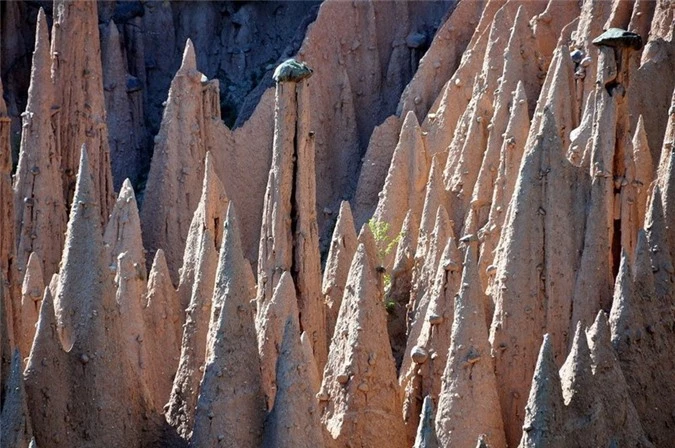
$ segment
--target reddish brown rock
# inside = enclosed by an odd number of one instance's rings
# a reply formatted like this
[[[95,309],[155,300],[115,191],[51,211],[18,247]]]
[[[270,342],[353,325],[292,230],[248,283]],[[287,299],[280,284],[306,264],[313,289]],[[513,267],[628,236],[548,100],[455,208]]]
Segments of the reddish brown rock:
[[[216,275],[204,372],[200,385],[190,445],[195,447],[216,446],[224,440],[231,446],[260,446],[265,409],[261,383],[256,332],[254,324],[255,284],[251,267],[243,255],[234,207],[230,204],[224,225],[223,238]]]
[[[0,223],[0,268],[2,272],[1,277],[5,279],[13,278],[15,274],[14,270],[11,266],[16,256],[15,225],[14,218],[15,214],[12,196],[12,152],[10,142],[11,120],[8,116],[3,96],[2,83],[0,80],[0,214],[1,218]],[[13,314],[9,297],[2,305],[8,323],[13,323]],[[7,340],[0,341],[0,346],[4,343],[9,344],[9,338],[14,335],[3,325],[4,330]],[[8,351],[2,359],[7,361],[7,367],[10,362]]]
[[[672,222],[675,218],[675,184],[675,143],[675,89],[672,96],[669,112],[668,123],[663,139],[663,146],[661,152],[657,173],[657,181],[661,189],[664,217],[667,223]],[[675,253],[675,229],[671,225],[666,227],[669,241],[671,254]]]
[[[658,182],[654,182],[652,189],[645,221],[645,228],[651,253],[651,263],[654,277],[656,296],[658,300],[658,311],[662,319],[672,324],[674,317],[672,308],[669,304],[675,296],[675,270],[673,266],[673,257],[670,248],[668,231],[663,209],[662,192]]]
[[[167,420],[183,438],[188,439],[193,425],[195,408],[199,391],[199,382],[204,366],[210,315],[212,311],[212,299],[218,261],[218,251],[222,240],[226,209],[228,202],[222,185],[214,171],[208,154],[205,161],[203,186],[201,198],[190,227],[181,270],[181,280],[178,290],[181,308],[186,310],[181,343],[181,355],[166,413]],[[185,309],[184,300],[189,297],[189,302]]]
[[[52,39],[51,54],[52,58],[51,75],[54,86],[55,103],[58,107],[57,112],[58,128],[57,147],[60,157],[63,179],[64,197],[69,203],[75,189],[79,160],[78,150],[83,144],[87,146],[89,153],[90,172],[92,173],[94,193],[100,206],[101,222],[105,224],[113,204],[113,192],[102,71],[97,9],[96,4],[84,0],[72,1],[58,0],[54,5],[54,25],[52,29]]]
[[[18,349],[24,358],[28,356],[33,342],[39,315],[40,303],[45,287],[41,263],[37,254],[32,253],[28,260],[21,290],[21,307],[20,330],[17,328],[16,336]]]
[[[327,259],[323,274],[322,290],[326,307],[326,325],[327,345],[330,344],[342,299],[351,261],[356,250],[357,237],[349,202],[343,201],[339,213],[331,241]]]
[[[284,328],[276,369],[276,377],[277,391],[273,407],[266,419],[262,446],[271,448],[284,446],[303,447],[309,448],[314,447],[320,448],[324,446],[322,429],[312,381],[312,363],[307,362],[308,358],[303,350],[298,330],[299,326],[297,314],[290,314],[287,318]]]
[[[383,444],[398,447],[407,445],[403,422],[400,413],[400,398],[393,358],[388,343],[385,312],[382,305],[382,288],[381,281],[371,262],[364,246],[360,244],[352,262],[344,297],[330,349],[319,396],[322,422],[327,431],[325,446],[333,447],[344,446],[349,443],[366,446],[379,446]]]
[[[26,393],[23,380],[22,371],[22,358],[18,349],[15,350],[12,357],[11,369],[7,384],[7,387],[0,417],[0,438],[4,446],[15,448],[28,448],[31,442],[33,436],[30,418],[27,406]]]
[[[57,272],[63,246],[63,240],[66,227],[66,212],[62,190],[61,157],[54,132],[54,120],[58,120],[58,115],[53,115],[54,89],[50,75],[49,31],[46,18],[43,11],[38,14],[35,47],[27,106],[23,118],[20,155],[14,182],[14,205],[16,213],[17,247],[17,267],[23,272],[31,252],[36,252],[41,257],[46,278]]]
[[[485,434],[487,443],[495,447],[505,447],[506,443],[494,370],[485,318],[483,293],[477,270],[477,261],[474,247],[469,247],[465,256],[461,288],[455,300],[451,342],[447,364],[444,371],[436,419],[436,425],[439,442],[444,446],[473,447],[478,435]]]
[[[526,413],[519,448],[536,447],[565,447],[567,443],[564,432],[564,412],[565,412],[560,379],[554,357],[550,337],[545,334],[539,355],[526,408]]]
[[[149,390],[157,412],[162,413],[164,405],[168,402],[170,395],[174,376],[178,367],[182,329],[181,325],[182,321],[181,317],[183,313],[177,293],[173,286],[163,250],[159,249],[156,253],[150,272],[144,300],[143,316],[145,333],[146,362],[144,372],[145,382]]]

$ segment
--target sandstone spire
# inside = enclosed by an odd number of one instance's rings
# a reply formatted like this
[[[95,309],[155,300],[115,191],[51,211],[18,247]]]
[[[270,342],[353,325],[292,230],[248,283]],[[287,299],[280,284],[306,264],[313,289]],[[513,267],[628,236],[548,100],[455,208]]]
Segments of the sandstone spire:
[[[356,250],[357,238],[353,219],[349,202],[343,200],[331,241],[327,260],[323,275],[322,290],[326,307],[326,323],[327,345],[330,344],[338,314],[351,261]]]
[[[28,410],[23,378],[22,371],[22,357],[18,349],[15,349],[12,357],[11,370],[7,384],[7,388],[0,417],[0,438],[4,446],[15,448],[28,448],[33,436],[30,418]]]
[[[93,194],[100,206],[101,223],[105,224],[113,203],[113,192],[103,87],[97,7],[94,3],[84,0],[71,1],[57,0],[54,5],[54,22],[51,49],[52,62],[51,69],[55,100],[57,106],[58,134],[58,150],[63,171],[63,184],[65,200],[69,202],[75,190],[79,159],[77,149],[84,144],[88,147],[90,170],[93,181]]]
[[[560,371],[562,393],[567,409],[565,428],[567,435],[567,442],[576,446],[585,447],[607,446],[609,443],[605,421],[605,413],[611,411],[604,408],[598,395],[592,370],[591,354],[587,341],[586,334],[578,321],[570,352]]]
[[[178,366],[182,329],[181,308],[177,293],[173,286],[163,250],[158,248],[149,275],[143,313],[147,362],[144,370],[145,382],[151,394],[156,410],[161,413],[170,395],[174,375]]]
[[[661,317],[659,301],[656,295],[650,250],[645,232],[641,230],[638,235],[634,268],[630,269],[630,259],[624,252],[616,283],[610,318],[612,334],[612,344],[615,350],[633,402],[646,432],[658,447],[667,441],[671,432],[669,423],[670,417],[664,412],[675,392],[673,384],[673,361],[668,354],[673,343],[667,328],[670,324],[669,320]]]
[[[276,369],[283,339],[285,322],[293,315],[298,314],[296,293],[292,277],[289,272],[284,272],[278,284],[270,301],[265,304],[263,310],[259,311],[257,317],[257,326],[258,344],[261,362],[262,380],[262,388],[266,397],[268,410],[272,410],[277,389],[276,380]]]
[[[152,255],[159,247],[164,250],[168,266],[175,283],[177,278],[181,260],[185,250],[191,221],[198,204],[198,196],[204,176],[204,160],[206,153],[202,105],[202,74],[197,70],[195,51],[192,42],[188,39],[185,46],[181,65],[172,82],[158,135],[156,136],[152,162],[148,178],[141,216],[144,244]]]
[[[441,444],[445,446],[472,447],[479,435],[486,434],[488,443],[495,447],[506,447],[506,442],[500,410],[499,400],[485,319],[484,298],[477,270],[477,261],[474,247],[468,246],[466,254],[461,289],[455,300],[451,342],[448,360],[444,370],[436,420],[437,433]]]
[[[438,448],[439,446],[434,423],[434,405],[431,396],[427,395],[424,399],[422,408],[422,412],[420,416],[420,420],[413,448]]]
[[[254,308],[255,284],[250,265],[244,257],[241,246],[238,224],[233,205],[229,204],[223,232],[223,239],[216,275],[204,373],[201,381],[190,445],[196,447],[213,446],[224,440],[233,446],[260,446],[265,409],[260,378],[260,368],[254,321]]]
[[[51,290],[46,287],[40,309],[40,315],[36,329],[36,333],[24,374],[28,405],[30,411],[35,439],[41,445],[69,446],[70,436],[70,428],[62,423],[66,421],[68,397],[68,376],[67,355],[62,349],[57,330],[57,324]]]
[[[432,235],[434,229],[436,213],[441,205],[447,208],[449,205],[449,199],[443,181],[443,164],[445,160],[443,156],[447,156],[446,152],[433,155],[428,181],[425,188],[426,193],[419,228],[419,235],[417,239],[417,246],[415,256],[416,259],[424,260],[429,251]]]
[[[65,350],[66,388],[70,431],[68,437],[71,446],[85,444],[88,439],[107,445],[141,446],[142,442],[142,427],[150,422],[141,418],[147,408],[146,398],[139,376],[135,373],[125,350],[125,338],[122,321],[130,316],[121,314],[115,302],[113,281],[105,257],[97,192],[90,174],[87,153],[83,146],[79,167],[78,177],[60,270],[55,307],[60,337]],[[53,372],[40,371],[51,376]],[[37,377],[37,383],[45,380]],[[85,407],[79,403],[89,403]]]
[[[110,268],[115,270],[116,300],[121,312],[125,317],[122,321],[123,331],[125,335],[125,350],[137,374],[141,376],[141,369],[146,368],[147,348],[144,341],[145,333],[142,310],[143,306],[142,301],[145,291],[147,278],[139,215],[133,190],[130,182],[127,178],[122,186],[106,227],[103,240],[110,258],[108,264]]]
[[[653,266],[656,294],[659,311],[662,317],[667,318],[668,322],[673,322],[672,312],[668,305],[675,296],[673,257],[670,249],[670,243],[663,205],[662,196],[662,190],[657,180],[654,184],[652,189],[645,221],[645,228],[651,252],[651,265]]]
[[[564,415],[565,409],[562,394],[560,379],[554,357],[550,336],[545,335],[539,354],[529,395],[519,448],[537,448],[542,447],[561,448],[566,446],[566,441],[564,433]]]
[[[3,96],[2,81],[0,81],[0,214],[1,218],[0,223],[0,279],[13,280],[17,273],[13,266],[16,256],[15,223],[14,221],[15,213],[12,197],[12,150],[10,142],[11,126],[11,119],[7,115],[7,111]],[[0,331],[0,347],[6,343],[8,349],[10,340],[13,336],[12,327],[14,319],[9,291],[6,291],[7,298],[0,296],[3,301],[0,307],[4,317],[3,327]],[[2,353],[2,348],[0,348],[0,370],[5,363],[9,367],[11,352]],[[0,377],[4,380],[6,374],[2,373]],[[0,387],[4,386],[4,382],[0,379]]]
[[[31,253],[26,268],[21,290],[21,303],[20,334],[18,327],[16,331],[17,345],[23,358],[28,357],[32,345],[39,315],[40,303],[45,287],[42,269],[39,257],[36,253]]]
[[[284,82],[278,81],[276,86],[275,137],[273,148],[272,166],[269,173],[261,230],[258,264],[258,310],[263,309],[265,302],[270,299],[283,271],[291,271],[296,287],[301,329],[307,332],[318,366],[324,366],[326,355],[325,312],[321,294],[320,261],[316,212],[316,191],[314,143],[314,131],[311,126],[309,82],[304,78],[297,81]]]
[[[415,220],[420,220],[425,198],[422,194],[426,186],[429,167],[429,163],[420,127],[413,112],[408,112],[402,127],[398,144],[395,149],[380,199],[373,218],[377,223],[388,223],[387,238],[394,239],[400,232],[407,210],[410,210]],[[393,256],[388,256],[385,265],[390,265]]]
[[[493,190],[490,209],[487,223],[479,232],[479,236],[482,240],[481,254],[479,260],[479,272],[484,287],[488,286],[487,274],[488,267],[493,265],[496,249],[500,238],[507,209],[515,187],[529,129],[528,105],[523,83],[519,80],[511,100],[510,114],[499,154],[499,163]]]
[[[459,290],[462,273],[462,255],[457,248],[454,238],[450,237],[447,241],[443,254],[439,262],[433,286],[430,292],[430,300],[419,335],[416,340],[408,341],[414,346],[409,350],[412,362],[406,361],[407,368],[402,379],[405,385],[403,409],[404,419],[409,432],[418,427],[418,417],[422,408],[421,397],[429,395],[437,404],[441,390],[441,382],[448,358],[454,317],[454,298]]]
[[[262,446],[271,448],[278,447],[289,447],[322,448],[324,445],[322,429],[319,418],[319,414],[311,379],[310,367],[302,347],[298,330],[299,326],[297,314],[289,314],[286,320],[276,368],[276,379],[277,389],[274,405],[266,420]]]
[[[209,330],[209,317],[212,311],[212,299],[218,261],[218,251],[222,239],[223,223],[228,202],[222,185],[214,171],[208,154],[206,155],[202,193],[199,204],[191,222],[181,270],[181,279],[178,291],[182,309],[186,309],[181,345],[181,354],[166,414],[168,422],[175,427],[183,438],[188,439],[194,420],[194,412],[198,397],[200,376],[196,373],[203,368],[207,343],[207,334]]]
[[[615,443],[624,443],[631,446],[652,446],[645,434],[637,413],[629,394],[628,387],[610,340],[611,335],[607,315],[601,310],[598,314],[593,324],[587,331],[587,336],[591,353],[596,389],[604,408],[608,410],[606,423],[610,440],[610,444]]]
[[[385,444],[396,447],[406,446],[406,438],[400,412],[400,401],[394,363],[388,343],[385,312],[382,303],[382,286],[364,245],[360,244],[352,262],[343,300],[331,345],[319,396],[321,401],[322,421],[328,432],[326,445],[330,447],[342,446],[348,440],[353,444],[365,446],[378,446]]]
[[[675,151],[673,147],[675,144],[675,89],[672,95],[669,111],[668,124],[664,135],[657,175],[658,182],[662,192],[662,199],[664,216],[667,223],[675,221]],[[666,227],[670,246],[671,256],[675,251],[675,230],[672,225]]]
[[[18,267],[23,271],[31,252],[37,252],[42,258],[47,278],[57,271],[62,249],[66,223],[66,213],[64,203],[60,165],[61,158],[54,133],[52,119],[59,116],[53,116],[52,106],[54,99],[53,86],[49,74],[50,55],[49,50],[49,31],[44,11],[39,11],[38,18],[36,40],[26,112],[23,116],[20,157],[14,182],[14,203],[16,215],[17,242],[18,246],[17,259]]]

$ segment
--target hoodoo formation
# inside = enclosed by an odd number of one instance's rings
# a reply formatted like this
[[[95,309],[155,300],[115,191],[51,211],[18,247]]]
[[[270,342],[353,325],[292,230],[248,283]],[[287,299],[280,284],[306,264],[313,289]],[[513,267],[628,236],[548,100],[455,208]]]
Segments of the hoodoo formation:
[[[365,0],[169,2],[153,1],[0,1],[0,448],[204,447],[516,448],[583,447],[669,448],[675,434],[675,0]]]

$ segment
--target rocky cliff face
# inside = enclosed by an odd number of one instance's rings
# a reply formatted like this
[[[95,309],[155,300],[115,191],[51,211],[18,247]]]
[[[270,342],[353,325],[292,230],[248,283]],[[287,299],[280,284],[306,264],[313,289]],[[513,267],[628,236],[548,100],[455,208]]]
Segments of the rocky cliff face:
[[[675,177],[673,145],[675,141],[675,4],[669,1],[472,0],[411,2],[103,2],[57,1],[1,3],[0,206],[0,445],[11,447],[191,446],[424,447],[668,447],[675,436],[675,330]]]

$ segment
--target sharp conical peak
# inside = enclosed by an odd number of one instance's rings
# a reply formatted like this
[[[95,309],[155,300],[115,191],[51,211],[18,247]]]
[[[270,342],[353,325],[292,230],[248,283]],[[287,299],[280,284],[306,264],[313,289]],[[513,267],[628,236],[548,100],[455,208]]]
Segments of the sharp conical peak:
[[[434,427],[434,405],[431,396],[427,395],[424,399],[422,407],[422,412],[420,416],[420,420],[413,448],[438,448],[439,446]]]
[[[114,265],[119,255],[125,252],[131,260],[137,272],[137,277],[143,281],[147,278],[146,265],[141,232],[141,226],[137,203],[133,188],[129,179],[125,179],[118,195],[104,233],[104,242],[108,247],[110,255],[110,265]]]
[[[573,403],[582,399],[581,404],[587,403],[593,398],[587,396],[594,392],[588,387],[591,383],[592,378],[591,357],[585,333],[580,322],[578,322],[576,327],[571,349],[566,360],[560,370],[560,374],[562,386],[562,391],[566,405],[574,405],[579,409],[582,407]]]
[[[3,446],[21,448],[27,447],[33,436],[31,424],[23,378],[22,357],[18,349],[15,349],[12,355],[10,370],[0,421],[0,440],[2,440]]]
[[[217,269],[212,307],[204,373],[200,386],[191,439],[192,446],[211,446],[218,443],[221,434],[227,434],[233,446],[257,446],[261,443],[264,415],[264,405],[260,374],[260,366],[254,321],[254,310],[255,284],[250,266],[243,257],[234,206],[230,203],[224,227],[224,238]],[[236,385],[236,388],[223,388],[222,383]]]
[[[33,63],[31,71],[31,83],[29,88],[28,101],[26,107],[27,111],[44,113],[51,108],[53,87],[50,75],[50,64],[51,66],[49,31],[46,16],[43,8],[40,8],[37,19],[35,43],[35,48],[32,61]],[[47,117],[39,117],[43,119]]]
[[[179,69],[179,73],[191,74],[191,72],[197,70],[197,66],[195,50],[192,40],[188,38],[185,45],[182,58],[181,65]]]
[[[563,429],[564,419],[564,405],[559,374],[554,356],[552,342],[549,335],[545,335],[539,354],[525,413],[523,432],[519,448],[565,447],[565,442]]]
[[[298,319],[296,315],[289,315],[285,322],[276,369],[277,392],[275,397],[274,406],[266,420],[262,446],[266,448],[281,447],[323,447],[324,442],[315,395],[312,385],[310,366],[304,353],[300,336]]]
[[[29,257],[21,290],[21,326],[20,333],[17,333],[18,345],[22,355],[26,358],[29,354],[34,339],[35,329],[39,316],[40,301],[42,297],[45,287],[42,268],[40,258],[34,251]]]

